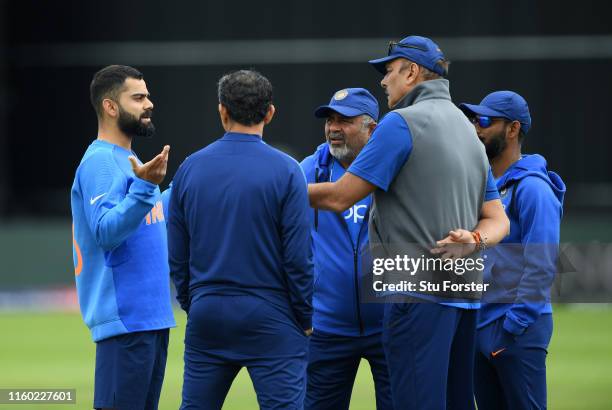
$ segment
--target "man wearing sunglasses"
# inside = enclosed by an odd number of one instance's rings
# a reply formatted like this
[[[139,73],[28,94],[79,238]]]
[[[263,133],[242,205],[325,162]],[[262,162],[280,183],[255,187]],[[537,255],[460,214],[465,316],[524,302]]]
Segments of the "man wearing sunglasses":
[[[338,211],[344,210],[370,193],[375,193],[369,228],[370,244],[374,254],[383,249],[386,260],[408,254],[413,258],[423,255],[431,256],[429,250],[438,244],[432,253],[460,257],[500,241],[508,232],[508,220],[501,205],[484,149],[477,138],[473,127],[451,100],[447,75],[448,63],[440,49],[431,39],[411,35],[396,43],[391,43],[387,56],[370,62],[384,77],[380,83],[388,97],[388,107],[394,110],[385,116],[374,131],[371,138],[344,175],[337,182],[309,185],[309,199],[313,207]],[[473,360],[476,325],[476,310],[480,295],[468,292],[456,294],[429,292],[403,292],[400,299],[409,303],[390,303],[385,306],[383,340],[388,363],[394,407],[400,409],[445,409],[448,403],[453,409],[474,409],[473,388]],[[440,280],[440,271],[420,269],[418,275]],[[450,245],[457,243],[467,244],[456,254]],[[473,272],[472,280],[481,281],[481,272]]]
[[[511,227],[510,233],[498,247],[487,252],[488,261],[492,267],[485,272],[485,281],[492,284],[491,290],[483,298],[483,305],[479,312],[475,366],[475,391],[478,408],[484,410],[505,408],[512,409],[546,409],[546,371],[545,364],[547,349],[552,333],[552,310],[550,302],[550,290],[555,274],[565,185],[557,174],[546,169],[546,159],[537,154],[523,155],[521,151],[524,139],[531,126],[531,117],[527,103],[519,94],[509,91],[497,91],[486,96],[479,105],[461,104],[460,107],[475,125],[478,136],[485,146]]]

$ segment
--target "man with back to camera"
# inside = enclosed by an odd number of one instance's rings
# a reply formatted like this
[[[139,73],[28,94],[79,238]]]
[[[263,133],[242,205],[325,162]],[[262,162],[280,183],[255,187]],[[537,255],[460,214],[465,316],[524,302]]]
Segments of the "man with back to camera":
[[[374,191],[374,202],[369,231],[371,247],[416,243],[420,249],[429,249],[441,238],[432,252],[444,256],[462,256],[478,248],[499,242],[508,232],[508,220],[503,211],[483,146],[479,142],[470,123],[451,101],[448,82],[446,78],[448,63],[438,46],[428,38],[410,35],[399,42],[390,43],[387,56],[370,62],[384,77],[381,83],[388,96],[388,106],[394,110],[381,120],[368,142],[342,178],[333,183],[309,184],[309,198],[313,207],[341,211]],[[462,300],[439,303],[417,303],[429,301],[440,302],[445,301],[416,293],[411,295],[410,303],[387,304],[385,309],[383,341],[388,361],[394,407],[402,409],[474,409],[472,379],[477,300]],[[455,250],[454,243],[467,244],[463,249]]]
[[[169,277],[166,231],[159,187],[166,173],[169,146],[165,146],[162,152],[146,164],[140,164],[131,148],[133,138],[150,137],[155,133],[152,119],[153,105],[141,73],[132,67],[113,65],[102,69],[94,75],[90,88],[90,97],[98,119],[98,137],[89,146],[78,167],[71,192],[71,202],[73,222],[73,251],[77,290],[81,312],[96,344],[94,407],[109,409],[157,409],[166,365],[169,328],[175,326],[170,300]]]
[[[313,333],[309,345],[308,379],[305,406],[308,410],[335,410],[348,409],[355,377],[362,357],[368,360],[374,379],[377,409],[392,409],[388,372],[382,342],[382,326],[383,304],[363,303],[360,293],[360,286],[362,278],[362,252],[367,252],[368,242],[367,222],[371,199],[368,195],[343,214],[315,209],[311,213],[311,230],[313,253],[315,264],[315,285],[313,299]],[[367,142],[376,125],[379,109],[376,99],[364,88],[348,88],[336,91],[328,105],[320,106],[315,112],[316,117],[325,118],[325,132],[326,142],[320,145],[314,154],[306,158],[301,164],[309,183],[336,181],[341,177]]]
[[[171,275],[177,290],[177,298],[188,317],[185,339],[185,368],[181,409],[220,409],[234,378],[242,367],[247,367],[262,409],[302,409],[305,392],[308,336],[312,333],[312,304],[313,270],[306,180],[299,164],[289,156],[262,142],[264,126],[270,123],[275,111],[272,101],[272,86],[268,79],[255,71],[241,70],[223,76],[218,83],[219,113],[225,134],[215,142],[188,157],[179,168],[173,180],[169,206],[168,234]]]
[[[506,213],[510,220],[510,234],[502,241],[500,246],[487,252],[488,261],[492,266],[485,274],[485,281],[493,284],[493,288],[485,297],[479,314],[475,366],[475,391],[478,408],[484,410],[505,409],[543,409],[547,408],[546,391],[546,358],[553,327],[550,293],[556,270],[565,185],[557,174],[547,170],[546,160],[539,154],[525,155],[521,154],[523,141],[531,126],[531,117],[528,105],[524,98],[512,91],[497,91],[486,96],[479,105],[463,104],[459,106],[474,124],[478,136],[485,146]]]

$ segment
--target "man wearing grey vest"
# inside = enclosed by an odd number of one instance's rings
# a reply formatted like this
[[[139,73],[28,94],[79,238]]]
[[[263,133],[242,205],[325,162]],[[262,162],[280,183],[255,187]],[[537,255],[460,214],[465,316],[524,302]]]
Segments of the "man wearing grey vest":
[[[485,151],[469,121],[451,101],[448,82],[445,78],[448,65],[439,47],[427,37],[409,36],[398,42],[389,43],[388,56],[369,62],[385,76],[380,83],[387,93],[389,106],[393,111],[384,117],[359,155],[342,178],[333,183],[309,185],[309,199],[313,207],[341,212],[370,193],[374,192],[374,204],[370,221],[370,241],[374,255],[382,249],[386,258],[385,263],[397,261],[396,271],[401,270],[399,263],[402,254],[411,256],[413,263],[421,251],[431,257],[427,251],[453,262],[496,243],[508,234],[509,223],[499,199]],[[476,323],[476,310],[479,306],[479,292],[456,293],[432,292],[408,287],[402,291],[404,303],[388,303],[385,309],[383,340],[389,368],[394,406],[399,409],[474,409],[473,386],[473,364]],[[425,267],[418,272],[428,274],[435,286],[442,274],[441,269],[429,273]],[[482,281],[482,273],[478,271],[469,277],[474,284]],[[456,269],[449,276],[462,277]]]

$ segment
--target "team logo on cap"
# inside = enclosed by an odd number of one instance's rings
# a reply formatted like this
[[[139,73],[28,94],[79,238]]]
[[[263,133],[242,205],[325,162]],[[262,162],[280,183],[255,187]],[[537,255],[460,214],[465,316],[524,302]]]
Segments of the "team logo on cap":
[[[336,100],[342,100],[348,96],[348,90],[344,89],[339,91],[338,91],[335,93],[333,98]]]

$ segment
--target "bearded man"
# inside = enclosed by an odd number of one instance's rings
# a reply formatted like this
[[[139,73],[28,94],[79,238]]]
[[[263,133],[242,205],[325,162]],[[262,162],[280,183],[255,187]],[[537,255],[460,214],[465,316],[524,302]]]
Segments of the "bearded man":
[[[77,169],[71,192],[71,202],[73,222],[73,253],[77,291],[82,315],[96,345],[94,407],[98,409],[157,409],[166,365],[169,330],[175,323],[171,307],[166,229],[159,185],[166,175],[169,146],[149,162],[142,164],[131,149],[133,138],[153,136],[155,130],[152,120],[153,105],[142,74],[132,67],[113,65],[102,69],[95,74],[90,86],[90,98],[98,119],[98,136],[88,147]]]

